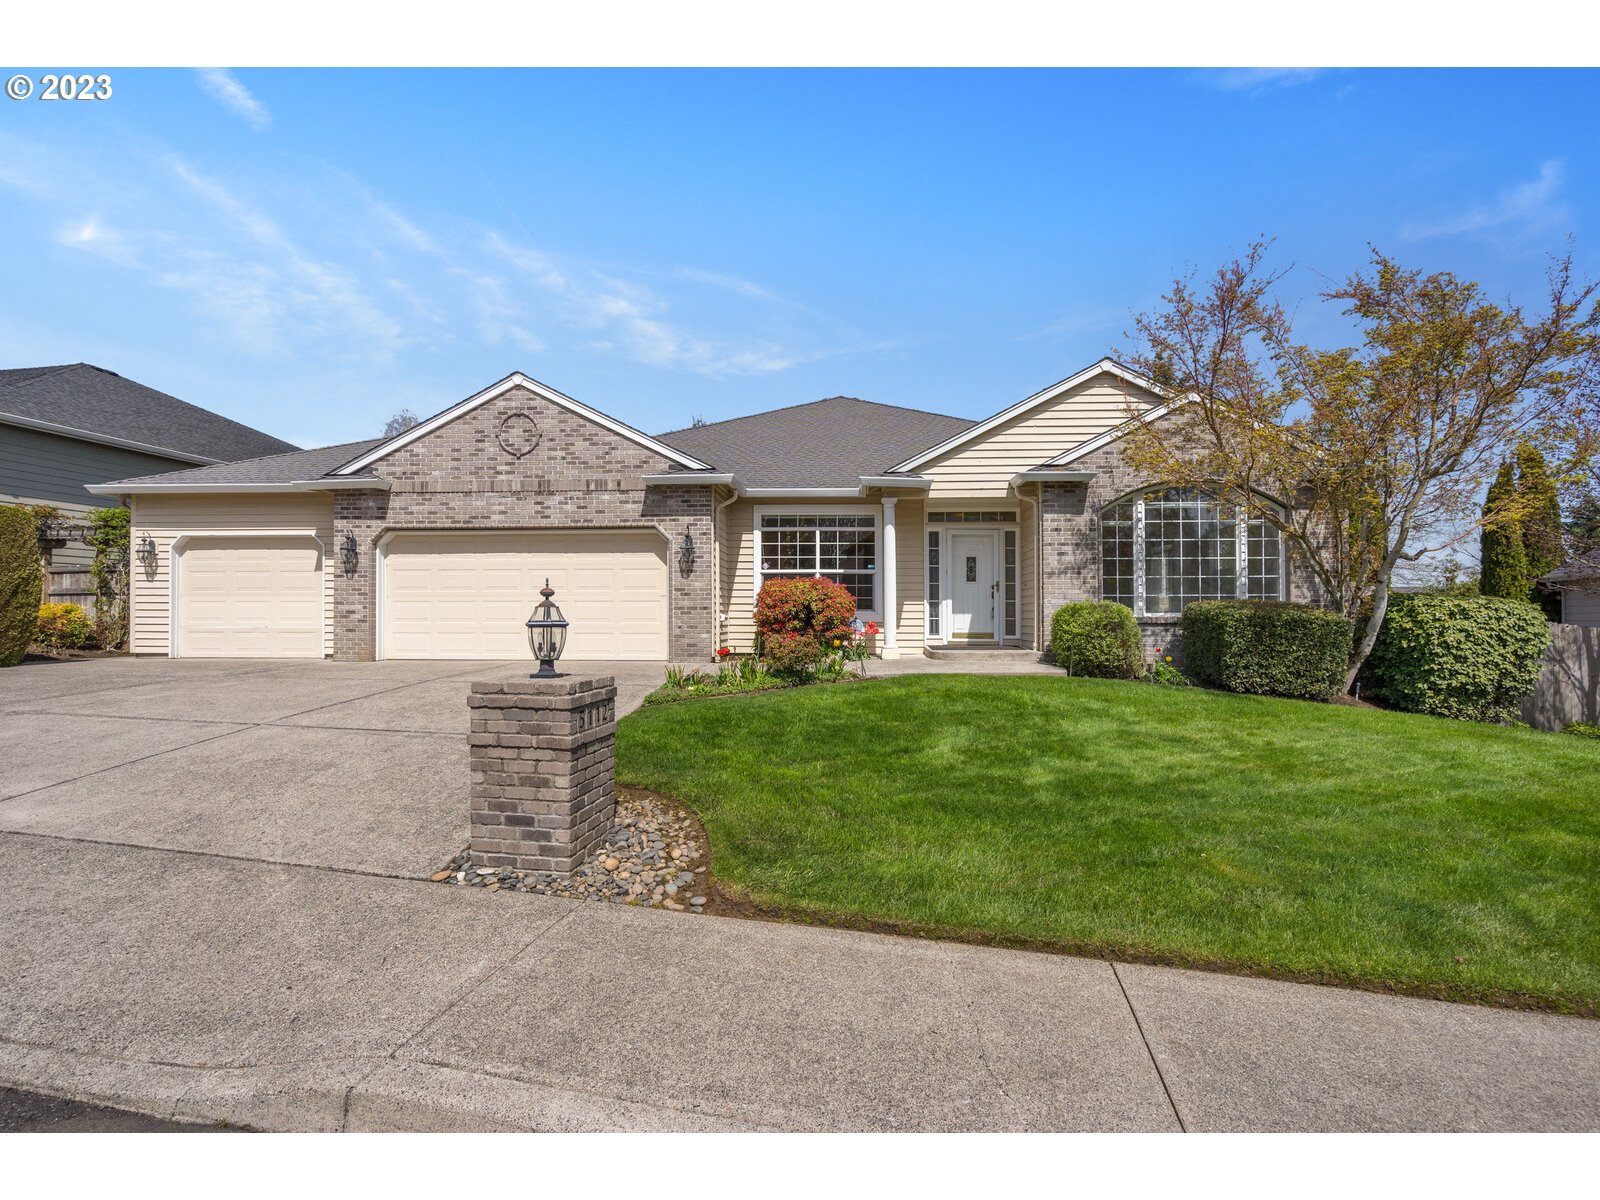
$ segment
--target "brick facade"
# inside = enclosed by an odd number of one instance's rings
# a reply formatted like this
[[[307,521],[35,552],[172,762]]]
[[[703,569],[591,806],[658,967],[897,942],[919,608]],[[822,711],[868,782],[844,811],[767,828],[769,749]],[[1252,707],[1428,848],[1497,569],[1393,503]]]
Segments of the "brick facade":
[[[1157,483],[1127,463],[1117,441],[1072,462],[1070,469],[1096,472],[1090,483],[1042,484],[1039,588],[1044,621],[1041,642],[1048,640],[1049,620],[1055,609],[1066,603],[1101,598],[1101,536],[1099,514],[1107,506],[1134,491]],[[1147,655],[1153,657],[1157,647],[1181,662],[1181,616],[1140,617],[1139,626]],[[1320,593],[1310,572],[1290,554],[1289,559],[1287,599],[1320,604]]]
[[[567,874],[581,865],[609,830],[615,815],[614,762],[616,688],[612,677],[474,683],[468,698],[470,717],[470,854],[473,865]]]
[[[353,534],[359,550],[355,574],[337,570],[334,594],[334,657],[341,661],[369,661],[376,657],[376,564],[379,545],[386,534],[409,530],[652,528],[663,535],[670,585],[668,601],[669,652],[676,661],[709,661],[715,646],[715,590],[710,567],[713,511],[711,489],[702,485],[646,487],[643,476],[667,472],[674,464],[651,450],[519,386],[377,461],[372,470],[390,483],[390,490],[339,490],[334,497],[335,546]],[[536,426],[538,443],[520,458],[502,445],[502,423],[512,416],[521,451]],[[685,534],[690,534],[701,553],[686,573],[679,552]]]

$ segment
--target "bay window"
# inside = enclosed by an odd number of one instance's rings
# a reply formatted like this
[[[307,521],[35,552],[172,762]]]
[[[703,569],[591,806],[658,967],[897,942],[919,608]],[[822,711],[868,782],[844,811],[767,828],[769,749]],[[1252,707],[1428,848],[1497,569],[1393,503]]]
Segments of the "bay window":
[[[873,515],[811,513],[807,514],[762,514],[758,521],[758,585],[768,577],[822,577],[845,586],[856,600],[858,611],[877,613],[877,521]]]
[[[1283,553],[1280,532],[1268,521],[1201,489],[1174,487],[1149,491],[1124,498],[1101,511],[1102,597],[1128,606],[1139,616],[1179,615],[1187,604],[1202,599],[1284,599]]]

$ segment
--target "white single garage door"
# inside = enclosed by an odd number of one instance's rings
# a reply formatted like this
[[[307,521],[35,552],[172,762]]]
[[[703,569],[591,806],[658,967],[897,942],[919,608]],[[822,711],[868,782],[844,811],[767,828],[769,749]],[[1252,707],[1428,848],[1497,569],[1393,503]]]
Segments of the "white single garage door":
[[[324,591],[322,551],[317,539],[302,534],[264,537],[196,537],[185,541],[178,549],[176,655],[183,657],[258,657],[319,658],[323,657]]]
[[[525,626],[547,577],[570,628],[564,658],[571,660],[646,660],[667,658],[668,582],[664,540],[653,531],[526,531],[509,533],[398,534],[385,545],[381,656],[402,659],[531,659]]]

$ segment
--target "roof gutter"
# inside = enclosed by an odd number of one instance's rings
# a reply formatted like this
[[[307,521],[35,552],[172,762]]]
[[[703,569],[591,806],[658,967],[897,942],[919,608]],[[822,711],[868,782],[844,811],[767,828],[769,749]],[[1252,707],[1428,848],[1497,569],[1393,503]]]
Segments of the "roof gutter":
[[[755,498],[794,499],[819,498],[856,498],[865,493],[861,487],[817,487],[813,488],[799,487],[761,487],[741,489],[741,495]]]
[[[1009,482],[1014,487],[1030,482],[1049,483],[1087,483],[1095,479],[1098,473],[1093,471],[1074,471],[1054,469],[1033,469],[1020,472],[1012,476]]]
[[[925,490],[931,486],[931,480],[922,477],[894,475],[878,476],[861,476],[855,487],[828,487],[772,486],[754,487],[743,485],[732,473],[688,472],[670,472],[642,476],[646,486],[715,485],[733,487],[737,498],[784,499],[817,499],[860,498],[873,488],[898,487]]]
[[[297,493],[351,489],[390,491],[390,481],[374,477],[364,477],[359,479],[320,479],[286,482],[262,483],[109,483],[85,485],[85,490],[92,494],[108,496],[167,494],[178,495],[201,495],[243,493]]]
[[[740,488],[735,476],[729,473],[687,471],[643,475],[643,481],[648,486],[665,486],[691,484],[718,485]]]
[[[925,491],[931,488],[932,480],[922,476],[904,475],[862,475],[860,479],[859,493],[864,495],[869,488],[890,488],[894,487],[914,489]]]
[[[136,451],[160,457],[203,465],[216,465],[227,460],[205,457],[136,441],[109,436],[54,423],[34,419],[8,413],[0,413],[0,423],[26,428],[79,440]]]

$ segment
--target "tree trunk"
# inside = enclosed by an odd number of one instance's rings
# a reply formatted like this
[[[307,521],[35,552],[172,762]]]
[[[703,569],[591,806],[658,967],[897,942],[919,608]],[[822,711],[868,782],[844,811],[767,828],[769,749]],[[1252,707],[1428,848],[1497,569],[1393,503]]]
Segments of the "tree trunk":
[[[1374,584],[1372,615],[1352,657],[1345,681],[1347,694],[1353,688],[1360,670],[1372,651],[1382,627],[1387,610],[1389,598],[1389,571],[1381,572]]]

